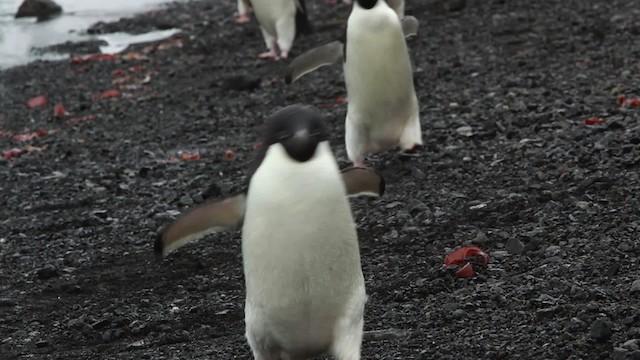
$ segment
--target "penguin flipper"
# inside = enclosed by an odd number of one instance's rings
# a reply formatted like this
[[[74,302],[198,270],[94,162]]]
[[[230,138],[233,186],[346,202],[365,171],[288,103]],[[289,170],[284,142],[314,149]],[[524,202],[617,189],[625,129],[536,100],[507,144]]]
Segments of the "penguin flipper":
[[[401,24],[403,32],[406,38],[407,37],[417,35],[419,24],[418,20],[415,17],[411,16],[404,16],[401,21]]]
[[[246,199],[246,195],[242,194],[219,201],[207,203],[194,208],[172,223],[161,232],[157,236],[154,247],[154,251],[157,258],[162,258],[171,252],[181,247],[190,242],[201,238],[209,234],[237,226],[242,223],[244,215]]]
[[[344,45],[342,41],[337,40],[312,49],[300,55],[294,59],[288,67],[285,77],[285,83],[290,84],[295,81],[300,77],[315,70],[320,67],[333,64],[342,58],[344,49]]]
[[[374,170],[367,168],[352,167],[342,170],[342,176],[346,189],[348,197],[367,196],[378,197],[383,195],[385,190],[385,181],[383,177]]]

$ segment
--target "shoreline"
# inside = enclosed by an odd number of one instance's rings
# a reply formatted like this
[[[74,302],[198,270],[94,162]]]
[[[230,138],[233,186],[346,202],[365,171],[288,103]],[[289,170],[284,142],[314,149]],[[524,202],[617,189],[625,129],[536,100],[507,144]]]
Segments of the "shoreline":
[[[105,28],[106,24],[113,26],[123,19],[134,19],[143,14],[161,10],[170,7],[174,1],[168,0],[159,1],[153,0],[148,0],[141,4],[132,6],[121,4],[114,4],[115,8],[109,9],[97,3],[95,9],[87,10],[78,5],[73,6],[63,2],[63,5],[69,5],[69,9],[60,15],[46,22],[34,22],[33,18],[13,19],[5,23],[1,23],[0,30],[5,32],[4,44],[0,43],[0,55],[4,55],[5,59],[0,64],[0,72],[12,67],[24,65],[36,60],[61,60],[66,54],[58,52],[47,53],[48,49],[64,50],[65,48],[74,49],[80,46],[73,43],[89,43],[96,40],[101,31],[110,30]],[[157,24],[158,30],[165,30],[167,24]],[[138,32],[144,30],[139,27]],[[8,50],[10,46],[14,50]]]

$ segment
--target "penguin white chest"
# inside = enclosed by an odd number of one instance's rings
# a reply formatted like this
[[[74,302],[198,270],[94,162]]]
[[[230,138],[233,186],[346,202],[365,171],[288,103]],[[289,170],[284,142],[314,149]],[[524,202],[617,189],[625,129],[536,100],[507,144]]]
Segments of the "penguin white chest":
[[[396,14],[387,6],[377,5],[380,9],[354,11],[348,22],[346,58],[344,65],[344,73],[349,101],[349,107],[351,111],[355,110],[364,117],[371,118],[381,117],[386,118],[397,116],[398,111],[409,108],[414,100],[415,95],[412,72],[408,51],[399,21]]]
[[[361,270],[357,236],[350,208],[337,166],[327,142],[318,144],[315,157],[303,163],[298,163],[288,157],[283,147],[276,143],[270,147],[264,160],[252,178],[248,193],[242,245],[246,287],[247,330],[253,338],[283,348],[292,353],[326,351],[332,342],[337,324],[348,312],[347,307],[356,302],[364,303],[364,282]]]
[[[255,15],[260,25],[269,33],[274,37],[277,35],[276,24],[279,21],[289,18],[293,19],[295,17],[296,9],[296,5],[294,0],[251,0]]]

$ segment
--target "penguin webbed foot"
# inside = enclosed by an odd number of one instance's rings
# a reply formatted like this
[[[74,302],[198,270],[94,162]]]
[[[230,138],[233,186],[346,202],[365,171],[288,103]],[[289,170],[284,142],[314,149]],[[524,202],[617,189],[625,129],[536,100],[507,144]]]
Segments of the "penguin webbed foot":
[[[251,17],[249,15],[249,13],[236,13],[238,12],[234,13],[234,19],[236,24],[243,24],[248,23],[251,19]]]
[[[353,164],[353,168],[357,168],[366,169],[367,167],[364,161],[354,161]]]
[[[416,158],[421,156],[421,152],[424,150],[425,146],[422,144],[414,144],[414,145],[401,151],[398,156],[401,161],[405,161],[411,158]]]
[[[260,59],[270,59],[279,60],[280,58],[276,50],[273,49],[267,52],[260,53],[258,56]]]

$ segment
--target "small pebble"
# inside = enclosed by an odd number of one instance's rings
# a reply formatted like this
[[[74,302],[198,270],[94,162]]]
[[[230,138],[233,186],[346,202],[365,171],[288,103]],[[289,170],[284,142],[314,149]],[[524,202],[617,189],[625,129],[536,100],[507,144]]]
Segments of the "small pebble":
[[[406,207],[409,209],[409,213],[413,216],[415,216],[425,211],[429,210],[428,206],[422,202],[416,199],[411,199]]]
[[[387,329],[385,330],[376,330],[368,331],[364,332],[363,337],[364,339],[372,341],[381,340],[386,340],[406,338],[410,334],[409,331],[400,329]]]
[[[102,333],[101,338],[102,336],[103,341],[108,342],[112,339],[112,330],[110,329]]]
[[[611,338],[612,334],[609,324],[605,320],[601,319],[597,319],[592,323],[589,335],[590,338],[597,342],[605,342]]]
[[[626,349],[630,351],[640,350],[640,346],[639,345],[640,339],[631,339],[622,344],[621,347]]]
[[[630,290],[632,294],[640,292],[640,279],[636,280],[632,283],[631,288]]]
[[[487,235],[483,232],[479,231],[476,235],[474,239],[471,241],[475,244],[483,244],[488,242],[488,240]]]
[[[551,245],[545,249],[545,253],[547,257],[550,257],[559,256],[562,254],[562,250],[560,246],[555,245]]]
[[[457,309],[452,312],[452,317],[455,319],[460,319],[464,317],[466,313],[466,311],[462,309]]]
[[[625,317],[622,321],[624,325],[629,326],[633,325],[636,320],[635,316],[627,316],[629,317]]]
[[[186,195],[184,196],[182,196],[179,201],[180,204],[183,205],[187,206],[195,204],[194,203],[194,201],[190,196]]]
[[[505,249],[508,253],[512,255],[516,255],[521,254],[524,248],[524,244],[519,240],[515,238],[509,238],[506,243],[505,245]]]
[[[37,270],[36,273],[38,278],[42,280],[46,280],[55,277],[59,276],[59,274],[56,268],[52,265],[45,265],[44,267]]]
[[[614,347],[612,356],[612,360],[625,360],[628,350],[623,348],[618,347]]]
[[[458,127],[456,130],[457,133],[462,136],[467,137],[473,136],[473,130],[471,126],[460,126],[462,127]]]
[[[0,298],[0,307],[12,307],[17,305],[17,303],[16,301],[9,298]]]

